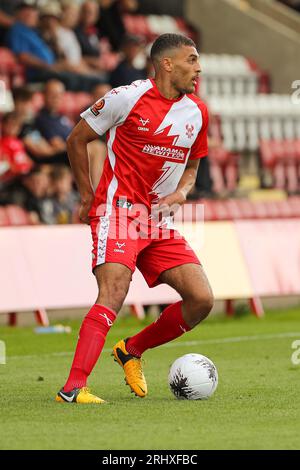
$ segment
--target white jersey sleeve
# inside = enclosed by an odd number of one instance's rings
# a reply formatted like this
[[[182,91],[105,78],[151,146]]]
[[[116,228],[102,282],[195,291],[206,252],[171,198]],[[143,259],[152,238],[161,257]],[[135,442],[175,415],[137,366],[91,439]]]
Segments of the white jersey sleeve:
[[[139,80],[127,86],[122,86],[114,89],[109,92],[102,98],[96,102],[93,106],[89,108],[80,115],[98,135],[103,135],[112,127],[122,124],[126,119],[131,110],[142,95],[148,91],[152,86],[151,80]]]

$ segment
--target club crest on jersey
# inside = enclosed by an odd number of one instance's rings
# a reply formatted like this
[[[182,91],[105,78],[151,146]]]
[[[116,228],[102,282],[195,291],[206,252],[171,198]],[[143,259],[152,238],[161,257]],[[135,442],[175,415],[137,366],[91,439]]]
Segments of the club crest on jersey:
[[[194,126],[192,125],[187,124],[186,127],[186,132],[187,130],[186,135],[187,135],[189,139],[193,137],[194,133],[193,134],[194,128]]]
[[[90,108],[90,109],[92,113],[96,116],[98,116],[103,108],[105,104],[105,100],[103,99],[99,100]]]

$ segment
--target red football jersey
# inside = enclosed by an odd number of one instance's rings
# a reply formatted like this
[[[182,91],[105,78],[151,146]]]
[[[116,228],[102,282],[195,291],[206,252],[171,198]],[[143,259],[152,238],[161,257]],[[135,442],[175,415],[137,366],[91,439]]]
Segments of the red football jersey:
[[[111,215],[113,207],[128,207],[132,204],[144,204],[148,209],[162,197],[175,191],[186,166],[188,159],[196,159],[206,156],[208,152],[207,141],[208,114],[206,105],[196,96],[192,94],[185,94],[174,100],[166,99],[160,93],[153,79],[135,81],[130,86],[124,86],[114,89],[107,94],[93,106],[80,115],[98,135],[102,135],[106,132],[108,157],[105,162],[101,179],[97,189],[93,206],[89,215]],[[105,205],[105,210],[100,213],[96,210],[101,205]]]

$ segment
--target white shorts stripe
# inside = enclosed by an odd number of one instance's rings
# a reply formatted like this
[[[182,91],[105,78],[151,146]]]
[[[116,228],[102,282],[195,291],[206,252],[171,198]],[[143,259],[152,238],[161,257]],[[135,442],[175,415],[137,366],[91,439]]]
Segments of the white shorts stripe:
[[[109,217],[102,216],[104,217],[100,217],[98,233],[97,254],[97,260],[96,265],[99,265],[105,263],[106,251],[108,234],[109,232]]]

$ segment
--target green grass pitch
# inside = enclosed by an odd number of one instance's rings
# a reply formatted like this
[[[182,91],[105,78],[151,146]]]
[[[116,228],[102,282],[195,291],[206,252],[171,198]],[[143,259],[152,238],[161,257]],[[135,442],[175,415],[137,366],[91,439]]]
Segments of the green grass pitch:
[[[121,368],[110,357],[110,349],[118,339],[129,336],[144,326],[132,318],[120,318],[109,333],[104,352],[90,379],[91,389],[109,402],[105,405],[95,405],[57,404],[54,400],[56,392],[63,384],[69,369],[79,327],[79,322],[71,322],[72,334],[38,335],[33,332],[33,328],[0,328],[0,339],[5,341],[7,349],[7,365],[0,365],[0,449],[167,449],[300,449],[300,365],[293,365],[291,361],[293,340],[300,340],[300,309],[290,309],[286,311],[268,312],[264,319],[259,320],[249,315],[234,319],[218,318],[209,319],[193,331],[166,346],[145,353],[145,374],[148,382],[149,394],[145,399],[136,398],[125,385]],[[219,386],[213,397],[206,401],[180,401],[175,399],[168,389],[167,380],[169,366],[177,358],[189,352],[201,353],[212,359],[217,367],[219,375]]]

